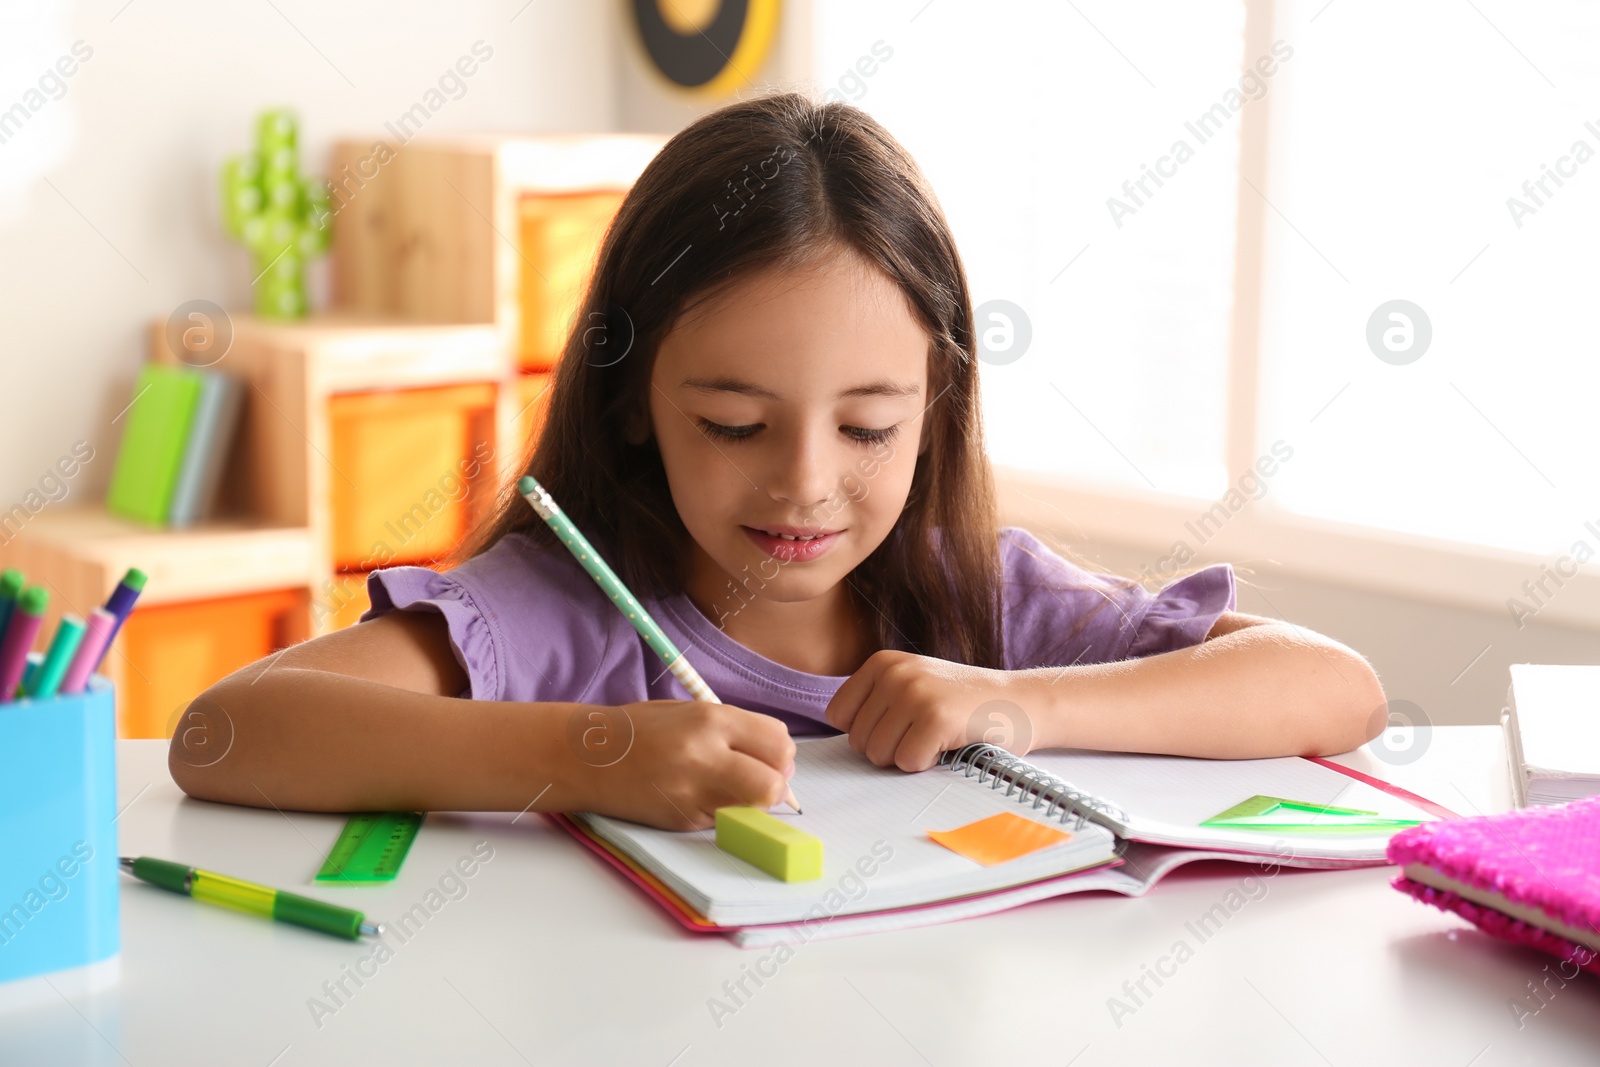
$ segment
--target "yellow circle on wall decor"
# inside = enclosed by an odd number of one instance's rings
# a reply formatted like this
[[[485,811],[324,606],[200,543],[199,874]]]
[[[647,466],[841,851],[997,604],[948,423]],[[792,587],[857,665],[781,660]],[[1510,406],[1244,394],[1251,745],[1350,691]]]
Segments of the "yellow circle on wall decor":
[[[703,32],[709,25],[720,7],[719,0],[669,0],[657,6],[666,22],[675,33],[688,35]]]
[[[652,67],[674,87],[707,95],[723,95],[751,79],[768,55],[776,30],[781,0],[632,0],[633,19],[643,49]]]

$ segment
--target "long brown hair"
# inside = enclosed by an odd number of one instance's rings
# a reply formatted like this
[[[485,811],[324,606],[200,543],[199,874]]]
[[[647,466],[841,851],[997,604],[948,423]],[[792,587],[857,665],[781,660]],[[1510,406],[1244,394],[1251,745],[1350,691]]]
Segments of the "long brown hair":
[[[670,139],[632,186],[608,230],[552,380],[545,422],[521,469],[538,479],[637,595],[657,598],[682,592],[689,537],[675,509],[654,439],[632,445],[626,429],[647,412],[650,375],[658,344],[681,315],[728,285],[769,267],[800,269],[832,248],[857,252],[896,283],[929,337],[928,447],[918,460],[905,508],[886,540],[847,577],[882,647],[904,646],[922,655],[1002,669],[998,517],[993,478],[983,443],[972,307],[965,272],[942,209],[913,159],[882,125],[855,106],[784,92],[747,99],[703,116]],[[513,530],[565,552],[513,486],[503,487],[492,515],[453,553],[452,564],[476,556]]]

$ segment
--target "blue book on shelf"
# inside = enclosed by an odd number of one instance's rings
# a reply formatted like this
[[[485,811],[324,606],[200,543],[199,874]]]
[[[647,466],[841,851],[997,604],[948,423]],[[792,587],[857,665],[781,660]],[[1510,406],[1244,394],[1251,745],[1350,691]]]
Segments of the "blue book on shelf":
[[[239,418],[244,390],[241,380],[228,373],[209,371],[203,373],[201,390],[172,501],[168,522],[175,527],[186,527],[211,517]]]

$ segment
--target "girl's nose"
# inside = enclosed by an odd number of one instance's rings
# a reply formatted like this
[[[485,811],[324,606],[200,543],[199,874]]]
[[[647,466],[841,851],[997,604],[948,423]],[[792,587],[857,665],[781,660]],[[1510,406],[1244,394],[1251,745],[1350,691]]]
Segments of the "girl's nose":
[[[840,473],[836,466],[836,457],[819,434],[804,432],[787,439],[780,447],[781,451],[769,473],[767,488],[769,495],[799,508],[813,507],[827,500],[836,487]]]

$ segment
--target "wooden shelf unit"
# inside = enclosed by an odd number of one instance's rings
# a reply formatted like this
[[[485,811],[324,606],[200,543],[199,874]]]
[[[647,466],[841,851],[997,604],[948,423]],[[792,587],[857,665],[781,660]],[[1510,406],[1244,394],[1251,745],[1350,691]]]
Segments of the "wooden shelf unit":
[[[492,461],[470,482],[466,498],[480,515],[497,488],[513,475],[524,445],[542,415],[542,406],[524,400],[529,381],[549,377],[518,375],[490,326],[385,322],[369,316],[342,314],[287,325],[234,315],[232,345],[217,367],[246,380],[247,393],[219,507],[252,522],[301,526],[308,532],[311,560],[308,635],[325,633],[354,618],[343,610],[352,596],[365,598],[361,581],[343,575],[334,554],[337,490],[361,488],[337,466],[332,411],[338,399],[403,390],[488,385],[493,392]],[[174,364],[180,359],[167,345],[165,323],[150,325],[151,358]],[[379,567],[391,561],[380,554],[371,563]]]
[[[330,175],[335,187],[335,238],[331,253],[333,299],[336,307],[415,320],[493,324],[507,356],[516,366],[524,334],[522,311],[524,270],[538,268],[524,258],[518,243],[526,197],[626,192],[665,142],[665,137],[640,134],[525,138],[458,138],[412,142],[400,147],[382,142],[392,157],[380,164],[377,142],[347,140],[334,146]]]
[[[47,508],[0,552],[0,562],[56,588],[44,636],[64,609],[84,614],[103,601],[129,565],[150,574],[140,607],[173,608],[181,626],[182,607],[235,596],[288,613],[278,630],[287,644],[352,623],[365,606],[364,567],[340,574],[333,559],[334,518],[333,407],[354,394],[485,385],[493,389],[487,434],[494,440],[493,462],[473,484],[469,498],[485,503],[512,477],[543,411],[549,373],[525,360],[525,336],[558,334],[561,328],[530,329],[523,321],[524,271],[540,269],[518,246],[529,197],[569,197],[583,204],[584,221],[566,231],[600,237],[606,195],[620,199],[666,140],[656,135],[601,135],[420,138],[377,154],[377,141],[351,139],[334,145],[329,176],[335,187],[331,257],[332,305],[328,311],[297,322],[264,321],[248,313],[231,313],[232,344],[212,369],[237,375],[247,382],[246,398],[218,506],[219,520],[188,530],[152,529],[111,517],[102,508]],[[139,668],[128,662],[121,634],[103,666],[124,699]],[[149,358],[175,364],[163,319],[149,325]],[[166,712],[144,708],[135,729],[171,731],[181,705]],[[588,268],[568,257],[551,278],[585,277]]]

